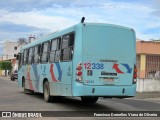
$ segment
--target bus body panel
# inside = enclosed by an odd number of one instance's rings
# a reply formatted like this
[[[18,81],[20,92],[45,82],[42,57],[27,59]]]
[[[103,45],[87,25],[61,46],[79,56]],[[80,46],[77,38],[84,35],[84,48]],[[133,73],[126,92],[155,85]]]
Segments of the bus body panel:
[[[104,96],[109,97],[131,97],[135,96],[136,85],[134,84],[135,85],[127,86],[106,86],[108,87],[104,86],[91,86],[85,85],[85,94],[82,96],[101,96],[106,97]],[[94,88],[94,93],[93,91]]]
[[[50,85],[51,96],[52,95],[71,96],[72,96],[72,84],[71,86],[72,80],[72,76],[73,60],[69,61],[60,62],[52,63],[48,63],[50,62],[45,63],[41,63],[28,65],[29,64],[23,65],[19,68],[18,75],[18,86],[21,87],[22,87],[22,78],[26,79],[25,80],[25,84],[26,88],[34,91],[37,92],[43,93],[43,83],[45,79],[47,79]],[[60,32],[55,33],[45,37],[41,38],[38,40],[25,46],[21,49],[20,53],[23,53],[24,49],[27,49],[36,45],[39,44],[43,43],[43,42],[51,40],[58,37],[75,31],[73,27],[75,26],[68,28]]]
[[[135,61],[136,56],[135,55],[135,41],[134,32],[131,30],[108,26],[101,26],[86,25],[83,29],[83,59],[83,76],[84,84],[87,85],[102,85],[107,86],[132,85],[133,80],[133,76]]]
[[[75,96],[79,95],[80,97],[83,93],[84,95],[84,85],[81,83],[77,83],[76,81],[77,77],[76,74],[77,70],[76,69],[78,64],[81,63],[82,63],[82,41],[83,43],[82,38],[83,40],[82,36],[83,38],[82,34],[83,24],[79,24],[75,26],[75,31],[76,35],[75,38],[75,42],[74,47],[75,45],[74,49],[73,62],[73,73],[72,88],[72,95]]]
[[[136,85],[132,83],[135,60],[135,37],[134,32],[130,29],[125,28],[112,25],[100,24],[78,24],[73,27],[46,37],[41,39],[22,48],[22,54],[24,49],[28,48],[41,43],[71,32],[75,32],[75,39],[74,44],[73,57],[71,61],[62,61],[54,63],[43,63],[27,65],[22,65],[19,70],[18,75],[18,85],[22,88],[22,78],[24,77],[26,81],[26,85],[27,89],[33,90],[37,92],[43,93],[43,83],[46,78],[49,82],[50,88],[50,94],[57,96],[134,96],[136,89]],[[82,62],[82,73],[83,73],[81,82],[77,82],[77,65]],[[88,63],[92,64],[89,69]],[[103,40],[101,41],[95,42],[95,40]],[[98,44],[102,42],[104,44]],[[123,74],[119,72],[123,72]],[[111,79],[112,81],[108,81]]]

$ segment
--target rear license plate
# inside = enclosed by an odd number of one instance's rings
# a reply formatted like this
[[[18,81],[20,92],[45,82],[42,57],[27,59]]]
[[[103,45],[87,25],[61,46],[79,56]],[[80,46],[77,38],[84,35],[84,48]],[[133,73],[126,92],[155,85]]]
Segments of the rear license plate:
[[[114,82],[114,79],[112,78],[104,78],[103,81],[106,82]]]

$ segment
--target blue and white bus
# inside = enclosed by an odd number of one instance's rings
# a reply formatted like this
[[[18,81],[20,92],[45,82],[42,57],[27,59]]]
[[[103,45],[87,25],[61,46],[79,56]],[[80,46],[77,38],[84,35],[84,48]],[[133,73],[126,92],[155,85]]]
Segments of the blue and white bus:
[[[61,96],[70,96],[81,97],[82,102],[96,102],[99,97],[111,97],[122,98],[131,97],[135,96],[136,88],[136,49],[135,45],[136,41],[135,33],[133,29],[116,25],[99,23],[80,23],[66,29],[49,35],[41,38],[27,45],[22,48],[19,54],[19,60],[18,83],[19,87],[23,87],[25,93],[30,92],[38,92],[44,94],[44,100],[49,103],[51,100],[55,100]]]

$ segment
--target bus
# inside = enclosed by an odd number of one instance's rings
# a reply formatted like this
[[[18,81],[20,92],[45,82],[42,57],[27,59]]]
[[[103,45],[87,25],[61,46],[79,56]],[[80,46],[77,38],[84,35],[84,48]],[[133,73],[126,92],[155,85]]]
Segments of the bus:
[[[53,101],[60,98],[64,96],[80,97],[83,102],[89,102],[93,103],[97,101],[99,97],[118,98],[124,98],[131,97],[135,96],[136,90],[136,79],[137,75],[136,64],[136,49],[135,44],[136,42],[135,31],[131,28],[115,25],[103,23],[79,23],[73,26],[46,36],[39,39],[22,47],[22,48],[17,56],[19,56],[18,86],[24,89],[24,93],[30,93],[34,92],[43,93],[45,102]]]

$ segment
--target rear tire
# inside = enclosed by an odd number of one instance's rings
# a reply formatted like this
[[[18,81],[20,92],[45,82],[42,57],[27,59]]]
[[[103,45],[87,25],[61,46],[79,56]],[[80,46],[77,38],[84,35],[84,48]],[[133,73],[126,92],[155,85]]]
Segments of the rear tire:
[[[47,102],[51,102],[52,96],[51,98],[50,92],[50,88],[48,80],[47,82],[46,80],[43,86],[44,100]]]
[[[89,96],[91,97],[81,97],[82,102],[87,103],[96,103],[99,97],[93,97]]]

